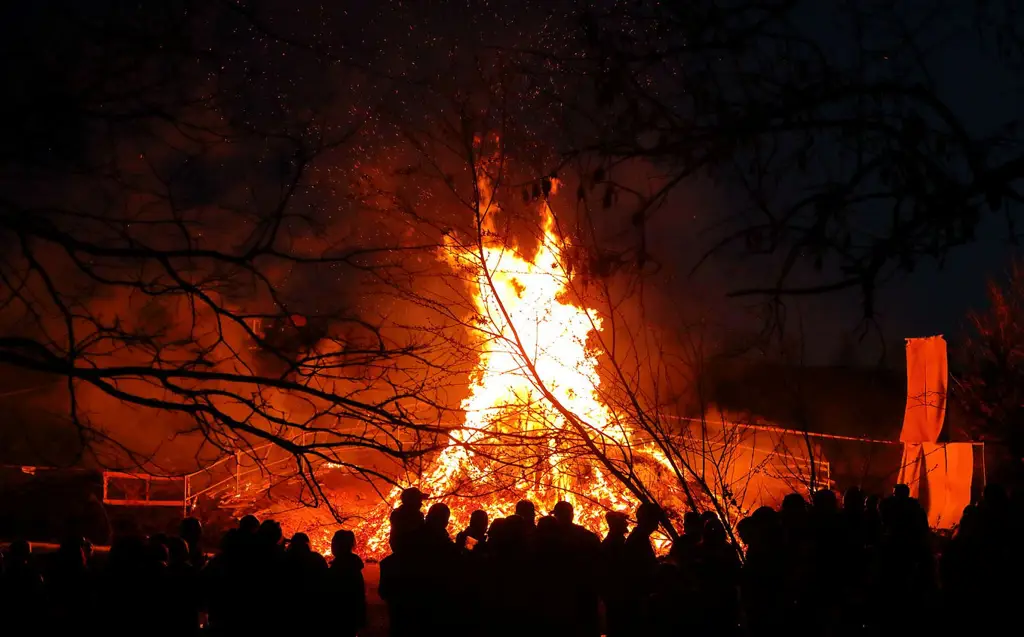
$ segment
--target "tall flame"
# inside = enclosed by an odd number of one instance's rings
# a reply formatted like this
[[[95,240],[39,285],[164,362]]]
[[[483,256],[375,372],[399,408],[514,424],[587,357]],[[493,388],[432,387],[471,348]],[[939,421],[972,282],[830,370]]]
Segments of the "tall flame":
[[[530,258],[517,246],[498,240],[491,221],[493,214],[484,215],[478,244],[462,245],[449,237],[441,251],[441,258],[470,279],[480,351],[479,362],[471,378],[470,394],[462,403],[466,421],[451,437],[430,471],[414,485],[432,496],[440,496],[451,507],[453,528],[463,528],[474,509],[485,509],[491,519],[510,514],[517,500],[530,499],[542,513],[550,510],[559,499],[573,503],[578,522],[596,531],[602,527],[606,511],[627,509],[631,500],[619,486],[610,481],[595,460],[580,460],[588,441],[625,448],[630,446],[629,437],[595,393],[600,384],[598,360],[587,340],[601,328],[601,318],[595,310],[574,304],[569,288],[572,278],[562,259],[568,244],[557,236],[552,211],[545,201],[541,206],[542,232],[535,254]],[[383,515],[372,515],[378,525],[366,545],[366,556],[379,557],[386,553],[388,530]],[[396,487],[388,497],[388,506],[396,506],[402,489]]]

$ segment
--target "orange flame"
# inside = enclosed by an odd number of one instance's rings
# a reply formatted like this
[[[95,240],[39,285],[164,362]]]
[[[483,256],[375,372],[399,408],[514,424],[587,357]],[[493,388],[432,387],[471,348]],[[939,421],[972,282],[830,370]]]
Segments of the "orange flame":
[[[598,359],[587,339],[602,326],[597,311],[574,304],[569,290],[571,275],[563,264],[563,252],[569,245],[556,234],[553,213],[545,201],[541,206],[542,233],[536,253],[529,259],[519,247],[499,241],[493,227],[493,204],[481,223],[478,244],[462,245],[449,236],[439,256],[470,279],[481,355],[471,380],[470,395],[461,403],[466,417],[462,427],[452,432],[450,441],[433,466],[415,485],[432,496],[442,498],[452,511],[452,530],[463,528],[474,509],[485,509],[491,519],[510,514],[517,500],[530,499],[544,515],[560,499],[573,504],[578,522],[595,531],[602,530],[606,511],[629,509],[632,498],[603,472],[595,460],[582,461],[588,442],[619,449],[632,448],[630,436],[597,397],[599,384]],[[388,552],[388,512],[397,505],[402,488],[394,488],[383,506],[361,526],[371,531],[363,555],[379,559]],[[659,464],[668,465],[661,453],[647,449],[644,454]],[[489,188],[480,188],[489,197]]]

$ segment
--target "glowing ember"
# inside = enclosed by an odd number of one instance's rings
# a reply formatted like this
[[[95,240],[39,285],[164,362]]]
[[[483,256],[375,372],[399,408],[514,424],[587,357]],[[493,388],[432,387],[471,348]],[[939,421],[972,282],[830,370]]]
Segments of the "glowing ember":
[[[596,311],[572,304],[567,288],[571,281],[561,258],[566,245],[555,235],[553,215],[546,202],[542,205],[543,234],[533,258],[498,240],[492,226],[493,212],[484,217],[479,244],[462,245],[449,237],[440,256],[471,281],[481,357],[471,380],[471,392],[462,405],[465,412],[465,425],[452,433],[450,441],[428,473],[413,485],[452,508],[452,532],[464,528],[473,509],[485,509],[492,519],[511,514],[515,503],[524,498],[534,502],[540,515],[547,514],[558,500],[567,500],[575,506],[577,522],[595,531],[602,531],[606,511],[632,509],[633,503],[618,485],[608,479],[594,460],[580,459],[587,452],[586,439],[621,449],[631,447],[629,436],[594,393],[600,382],[596,356],[588,345],[588,337],[602,326]],[[376,559],[388,553],[388,512],[398,504],[401,488],[394,488],[386,501],[362,526],[369,536],[362,553]],[[666,459],[648,451],[645,455],[664,465]],[[570,422],[556,404],[568,411],[576,422]]]

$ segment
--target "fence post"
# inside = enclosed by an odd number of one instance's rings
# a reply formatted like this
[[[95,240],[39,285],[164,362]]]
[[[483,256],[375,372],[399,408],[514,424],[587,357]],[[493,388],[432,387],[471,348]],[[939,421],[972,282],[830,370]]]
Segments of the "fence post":
[[[987,486],[987,475],[986,452],[986,448],[985,443],[983,440],[981,443],[981,457],[982,461],[983,481],[983,488]]]

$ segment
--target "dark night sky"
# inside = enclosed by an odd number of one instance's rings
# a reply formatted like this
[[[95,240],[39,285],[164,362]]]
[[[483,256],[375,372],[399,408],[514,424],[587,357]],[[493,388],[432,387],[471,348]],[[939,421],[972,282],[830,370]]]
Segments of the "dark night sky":
[[[935,267],[926,267],[919,273],[893,285],[887,293],[893,308],[894,326],[901,326],[912,335],[936,332],[952,333],[962,325],[965,310],[984,304],[984,289],[987,278],[992,276],[1001,277],[1008,269],[1010,261],[1020,254],[1020,248],[1012,245],[1007,239],[1007,228],[1004,220],[992,217],[979,233],[977,243],[960,248],[942,272]],[[1006,121],[1020,113],[1021,105],[1009,89],[1013,85],[1019,86],[1021,81],[991,61],[991,57],[981,54],[977,47],[966,45],[943,47],[937,61],[938,79],[944,89],[944,99],[964,117],[965,122],[982,130],[994,122]]]
[[[943,333],[950,342],[965,330],[968,311],[986,306],[985,289],[990,278],[1003,278],[1012,260],[1020,256],[1021,248],[1010,243],[1005,218],[995,215],[984,220],[974,243],[957,248],[941,269],[936,262],[922,262],[913,273],[897,275],[880,294],[879,318],[884,326],[891,362],[902,362],[902,338]],[[1018,101],[1022,78],[997,61],[991,51],[982,50],[976,38],[943,38],[940,28],[931,39],[940,44],[932,49],[929,67],[942,98],[974,133],[988,133],[997,125],[1020,115],[1022,104]]]
[[[943,264],[925,259],[917,264],[912,273],[897,271],[877,294],[876,319],[879,327],[861,340],[861,301],[857,289],[815,297],[789,300],[790,316],[803,316],[803,336],[807,339],[806,362],[828,364],[837,361],[846,340],[857,344],[859,364],[874,364],[883,353],[887,365],[903,364],[903,338],[943,333],[952,346],[967,328],[967,313],[986,306],[986,285],[990,279],[1003,279],[1012,261],[1021,255],[1021,248],[1011,243],[1005,218],[1000,212],[983,219],[973,243],[956,248]],[[1024,79],[996,56],[992,42],[979,40],[975,31],[963,28],[972,15],[947,12],[920,33],[927,73],[939,95],[973,135],[991,135],[999,126],[1021,116],[1020,92]],[[807,33],[816,33],[819,44],[837,56],[854,55],[846,35],[849,25],[839,21],[831,3],[810,3],[803,4],[799,14]],[[925,3],[907,3],[908,11]],[[711,274],[711,280],[721,276],[727,279],[731,274]],[[966,4],[953,9],[970,11]],[[1010,211],[1019,214],[1019,203]]]
[[[322,45],[355,57],[384,63],[395,71],[407,71],[429,77],[434,73],[445,76],[446,62],[460,58],[459,42],[464,41],[466,50],[478,42],[514,42],[524,38],[542,42],[553,12],[551,3],[521,3],[512,5],[474,0],[465,2],[423,2],[340,3],[327,5],[315,2],[290,2],[286,5],[255,4],[267,10],[275,27],[315,34]],[[941,271],[932,263],[921,263],[914,275],[897,275],[880,294],[879,316],[889,348],[901,352],[900,337],[935,333],[956,334],[968,309],[983,304],[985,278],[1003,271],[1017,250],[1005,240],[1005,225],[993,217],[983,227],[975,244],[959,248]],[[1007,88],[1019,79],[999,71],[990,54],[980,52],[975,39],[946,40],[936,47],[929,66],[945,98],[968,124],[980,130],[1016,114],[1020,106],[1007,96]],[[857,327],[859,298],[854,290],[805,302],[814,337],[812,348],[822,362],[830,358],[843,333]],[[831,38],[833,16],[826,3],[809,2],[805,18],[809,30],[820,33],[821,40],[842,48],[842,38]],[[269,81],[284,81],[293,86],[306,78],[288,57],[272,65],[276,74]],[[242,48],[232,58],[243,61],[253,53]],[[250,88],[258,93],[265,79],[252,82]],[[10,20],[9,28],[22,29],[17,20]],[[41,14],[37,12],[32,21],[39,28]],[[229,42],[230,20],[222,42]]]

